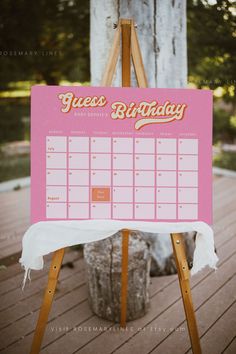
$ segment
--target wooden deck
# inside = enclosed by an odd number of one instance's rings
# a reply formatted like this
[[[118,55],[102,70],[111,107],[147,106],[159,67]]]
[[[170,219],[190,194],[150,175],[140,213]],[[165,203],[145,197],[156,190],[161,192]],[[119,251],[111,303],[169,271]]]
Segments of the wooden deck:
[[[120,330],[118,326],[94,316],[88,307],[83,261],[81,253],[76,251],[71,251],[66,254],[64,264],[70,260],[74,260],[74,268],[63,267],[60,276],[60,281],[45,335],[41,354],[112,354],[126,354],[130,353],[143,354],[153,353],[158,354],[176,354],[191,353],[190,345],[178,283],[177,276],[172,276],[152,278],[151,290],[151,307],[147,315],[140,319],[129,323],[126,331]],[[217,178],[214,183],[214,225],[216,246],[220,260],[217,272],[207,269],[192,277],[192,291],[203,352],[207,354],[222,353],[236,353],[236,179],[224,178]],[[50,257],[46,257],[46,266],[43,271],[33,272],[31,283],[27,285],[23,293],[20,288],[23,274],[18,264],[14,264],[0,271],[0,326],[1,330],[0,347],[0,353],[9,354],[28,354],[38,313],[47,279],[47,273]],[[26,228],[29,222],[28,211],[22,207],[28,199],[28,190],[10,193],[9,198],[5,195],[1,204],[0,219],[3,223],[3,233],[11,237],[0,241],[3,245],[0,258],[6,258],[12,252],[18,253],[22,231]],[[20,205],[20,209],[12,208],[16,203]]]

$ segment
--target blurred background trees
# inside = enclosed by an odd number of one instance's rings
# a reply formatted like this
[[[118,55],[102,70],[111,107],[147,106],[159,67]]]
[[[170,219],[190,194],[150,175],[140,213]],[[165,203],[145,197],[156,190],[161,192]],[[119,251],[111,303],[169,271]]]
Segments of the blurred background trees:
[[[30,88],[32,84],[89,84],[90,78],[89,38],[90,24],[90,7],[89,0],[39,0],[35,2],[28,0],[1,0],[0,6],[0,141],[2,148],[0,155],[0,164],[8,163],[9,159],[4,157],[5,144],[14,141],[29,141],[29,118],[30,114],[29,105]],[[188,79],[190,87],[207,88],[214,90],[214,140],[216,152],[215,164],[228,168],[236,169],[236,140],[236,76],[236,0],[187,0],[187,37],[188,59]],[[29,162],[25,168],[21,166],[20,157],[15,162],[20,166],[7,173],[5,168],[4,176],[0,176],[0,181],[29,174]]]

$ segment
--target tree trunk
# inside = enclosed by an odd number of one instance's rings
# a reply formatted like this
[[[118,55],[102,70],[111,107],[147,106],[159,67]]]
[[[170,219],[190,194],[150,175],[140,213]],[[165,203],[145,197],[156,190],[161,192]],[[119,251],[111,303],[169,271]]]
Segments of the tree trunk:
[[[87,271],[88,293],[89,304],[93,312],[100,317],[116,322],[120,322],[120,315],[121,309],[120,305],[121,285],[121,260],[122,254],[121,250],[122,244],[122,240],[121,231],[115,235],[107,239],[100,241],[86,244],[84,248],[84,257]],[[137,234],[132,234],[129,239],[128,283],[127,306],[127,321],[136,319],[144,315],[147,311],[149,307],[149,278],[151,257],[147,243]]]

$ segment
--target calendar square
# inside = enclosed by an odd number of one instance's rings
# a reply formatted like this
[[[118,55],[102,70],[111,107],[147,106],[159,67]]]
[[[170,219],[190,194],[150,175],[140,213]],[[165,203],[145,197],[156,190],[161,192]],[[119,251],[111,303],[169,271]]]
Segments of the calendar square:
[[[158,187],[156,193],[157,191],[156,199],[158,204],[159,203],[176,203],[176,188],[162,188]]]
[[[66,152],[67,150],[67,138],[63,136],[47,136],[46,139],[46,148],[47,152]]]
[[[68,213],[69,219],[88,219],[89,217],[89,203],[70,203],[68,206]]]
[[[111,171],[105,171],[95,170],[91,170],[91,185],[94,186],[110,186],[111,184]]]
[[[178,191],[178,199],[179,203],[198,203],[198,188],[192,188],[188,187],[190,188],[179,188]]]
[[[154,188],[144,187],[146,188],[139,187],[137,188],[135,188],[135,202],[138,203],[154,203],[155,201],[155,190]]]
[[[89,151],[89,138],[87,137],[69,137],[69,152],[76,153],[76,152],[81,153],[88,153]]]
[[[155,139],[151,138],[136,138],[135,141],[135,152],[136,154],[141,153],[150,154],[154,154],[155,152]]]
[[[133,138],[113,138],[113,153],[133,153]]]
[[[113,169],[126,170],[133,170],[133,155],[129,154],[113,154],[113,160],[112,158],[113,164]]]
[[[91,204],[91,218],[94,219],[110,219],[111,217],[111,204],[109,203],[95,203]]]
[[[160,171],[156,172],[156,185],[161,187],[161,186],[165,187],[166,186],[172,187],[176,186],[177,178],[176,172],[174,171]]]
[[[179,139],[178,146],[179,155],[180,154],[198,154],[198,139]]]
[[[157,139],[156,153],[159,154],[176,154],[176,139],[166,138],[162,139]]]
[[[156,158],[156,166],[157,170],[176,170],[176,155],[157,155]]]
[[[153,155],[140,154],[136,154],[135,157],[135,169],[138,170],[154,170],[155,168],[155,156]]]
[[[132,219],[133,217],[133,204],[113,204],[113,218],[116,219]]]
[[[178,218],[182,220],[196,220],[198,217],[198,205],[196,204],[179,204],[178,207]]]
[[[144,219],[151,220],[155,218],[155,205],[153,204],[135,204],[135,218],[137,219],[146,220]]]
[[[178,169],[181,170],[198,170],[198,155],[179,155],[178,160]]]
[[[91,152],[94,153],[110,153],[111,151],[111,138],[104,138],[98,137],[94,137],[92,138],[91,139]]]
[[[69,168],[72,169],[89,169],[89,156],[88,154],[76,153],[73,153],[69,154]]]
[[[124,171],[118,170],[113,172],[113,185],[116,186],[132,186],[133,184],[133,171]]]
[[[133,201],[133,187],[114,187],[113,190],[113,202],[116,203],[122,202],[125,203],[132,203]]]
[[[67,197],[67,188],[65,187],[59,186],[61,187],[55,186],[49,186],[51,187],[46,187],[46,198],[47,202],[65,202]]]
[[[176,204],[157,204],[157,219],[160,220],[175,220],[176,218]]]
[[[111,168],[111,154],[107,154],[101,153],[99,154],[92,154],[91,157],[91,169],[105,169],[110,170]]]
[[[68,173],[69,181],[69,185],[74,186],[72,185],[85,186],[89,184],[89,170],[69,170],[69,175]]]
[[[77,186],[71,186],[68,188],[68,192],[69,202],[89,202],[89,187]]]
[[[49,219],[65,219],[67,216],[67,204],[65,203],[47,203],[46,208],[46,217]]]
[[[153,171],[136,171],[135,174],[135,186],[154,186],[155,184],[155,172]]]
[[[198,185],[198,172],[193,172],[186,171],[182,172],[178,172],[178,185],[181,187],[197,187]]]
[[[67,157],[66,153],[47,153],[46,156],[46,168],[51,169],[55,168],[62,169],[67,167]]]
[[[46,172],[46,184],[49,185],[66,185],[67,183],[67,171],[65,170],[58,170],[48,169]]]

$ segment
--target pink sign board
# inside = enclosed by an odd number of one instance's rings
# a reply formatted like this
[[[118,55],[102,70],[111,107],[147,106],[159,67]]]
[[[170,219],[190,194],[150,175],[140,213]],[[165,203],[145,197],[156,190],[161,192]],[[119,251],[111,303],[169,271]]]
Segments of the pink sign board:
[[[33,86],[32,90],[31,109],[31,222],[46,220],[116,219],[127,220],[166,221],[170,222],[199,220],[212,224],[212,92],[207,90],[177,89],[104,88],[94,87]]]

